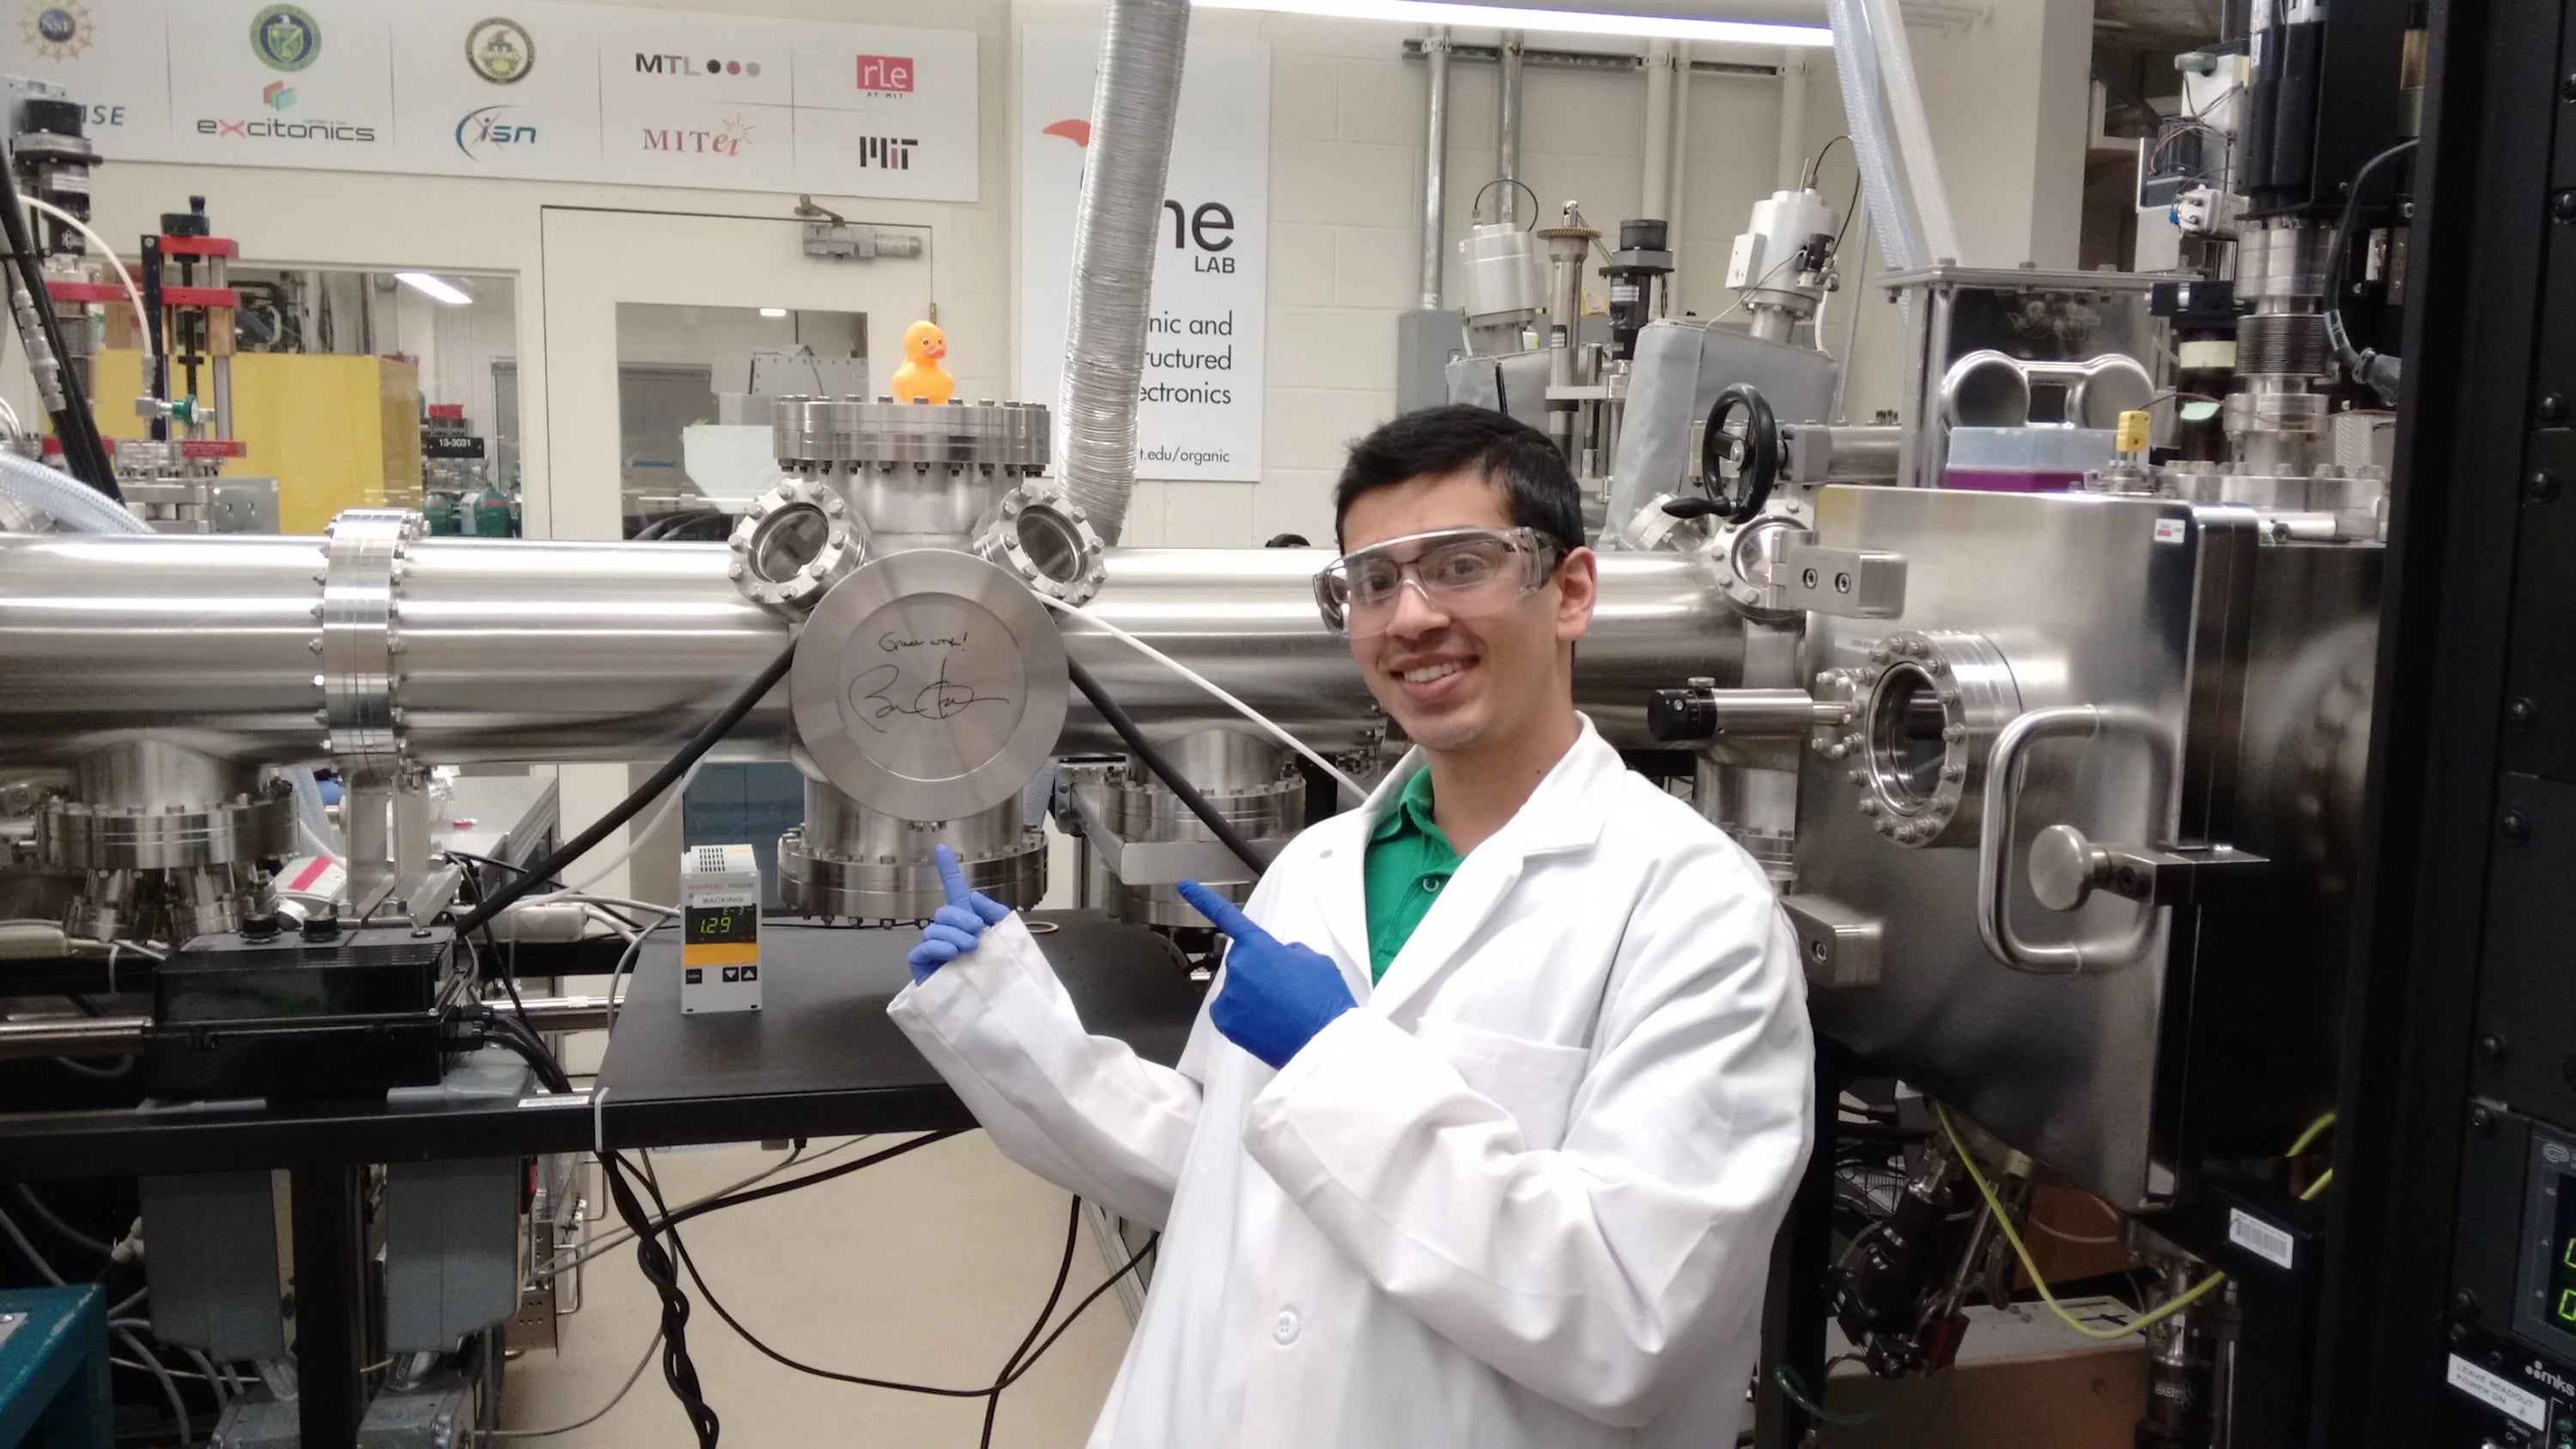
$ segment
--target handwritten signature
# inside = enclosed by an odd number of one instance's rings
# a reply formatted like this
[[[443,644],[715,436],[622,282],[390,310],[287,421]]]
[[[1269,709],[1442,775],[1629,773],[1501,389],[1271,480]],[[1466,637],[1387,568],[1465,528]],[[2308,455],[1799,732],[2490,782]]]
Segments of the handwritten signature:
[[[1006,697],[979,695],[971,686],[947,681],[943,657],[934,681],[914,692],[908,705],[891,697],[901,678],[900,665],[884,664],[863,672],[849,686],[851,698],[859,703],[860,720],[881,733],[885,732],[884,720],[897,713],[936,721],[957,717],[973,704],[1010,703]]]
[[[902,638],[892,633],[881,636],[879,643],[881,650],[889,653],[904,649],[937,646],[964,648],[969,634],[962,630],[959,635],[953,638],[936,637],[925,639]]]

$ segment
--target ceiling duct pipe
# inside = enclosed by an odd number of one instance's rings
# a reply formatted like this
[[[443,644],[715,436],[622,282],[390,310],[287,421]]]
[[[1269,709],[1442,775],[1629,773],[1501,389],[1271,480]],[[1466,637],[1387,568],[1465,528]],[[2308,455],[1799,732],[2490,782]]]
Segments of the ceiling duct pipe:
[[[1524,38],[1522,31],[1507,30],[1500,33],[1497,121],[1497,178],[1506,184],[1519,181]],[[1517,186],[1505,184],[1497,188],[1500,193],[1497,222],[1517,224],[1519,220]]]
[[[1421,46],[1427,63],[1427,115],[1425,191],[1420,280],[1420,307],[1431,312],[1442,307],[1443,236],[1445,217],[1445,159],[1448,123],[1448,101],[1452,44],[1448,26],[1434,27]]]
[[[1190,6],[1187,0],[1109,0],[1081,194],[1076,220],[1064,372],[1059,391],[1065,485],[1105,541],[1117,542],[1135,482],[1136,424],[1157,226],[1164,196],[1180,88]]]

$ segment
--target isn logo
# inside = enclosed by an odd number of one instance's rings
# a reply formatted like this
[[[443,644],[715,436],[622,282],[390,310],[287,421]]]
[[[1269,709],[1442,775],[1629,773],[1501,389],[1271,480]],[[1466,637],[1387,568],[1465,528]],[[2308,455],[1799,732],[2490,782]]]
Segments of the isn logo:
[[[55,62],[77,59],[94,41],[94,25],[86,5],[80,3],[48,4],[38,0],[30,0],[22,10],[22,32],[28,48],[38,56]]]
[[[860,137],[858,152],[858,165],[862,168],[889,170],[910,170],[913,150],[919,144],[916,138]]]
[[[875,55],[857,55],[856,60],[856,88],[863,93],[882,95],[909,95],[914,91],[915,63],[913,58]]]
[[[738,158],[750,144],[754,126],[740,117],[729,117],[723,123],[721,129],[712,131],[701,128],[643,128],[643,150],[653,152]]]
[[[478,22],[469,29],[465,42],[465,53],[470,67],[482,80],[499,85],[513,84],[525,77],[533,67],[536,49],[532,36],[518,22],[502,17],[490,17]]]
[[[461,118],[455,130],[455,141],[459,151],[470,159],[480,161],[489,150],[533,146],[540,139],[535,124],[511,119],[522,107],[510,105],[495,105],[471,111]]]
[[[278,4],[262,9],[251,22],[250,37],[255,53],[272,69],[289,72],[307,68],[318,56],[321,36],[318,25],[309,13],[291,4]]]

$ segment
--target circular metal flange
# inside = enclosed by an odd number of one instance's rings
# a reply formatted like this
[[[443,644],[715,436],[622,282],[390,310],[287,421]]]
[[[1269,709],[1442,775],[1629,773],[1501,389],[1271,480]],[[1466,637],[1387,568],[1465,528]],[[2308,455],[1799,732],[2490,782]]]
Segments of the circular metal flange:
[[[258,795],[238,795],[229,803],[198,809],[180,807],[144,812],[97,808],[75,801],[51,800],[36,817],[37,852],[44,867],[54,870],[113,871],[195,869],[281,859],[294,854],[296,813],[291,791],[280,781]]]
[[[1751,622],[1774,626],[1803,619],[1805,610],[1781,605],[1777,578],[1790,547],[1811,537],[1810,527],[1801,519],[1781,513],[1767,513],[1723,531],[1711,551],[1722,551],[1719,591],[1731,608]]]
[[[1051,439],[1049,410],[1042,404],[961,400],[942,406],[854,398],[786,397],[773,403],[773,449],[782,466],[867,464],[968,465],[1035,474],[1048,465]]]
[[[322,546],[324,567],[316,577],[322,595],[313,612],[321,628],[311,646],[323,666],[313,679],[324,701],[315,718],[330,731],[325,743],[344,782],[360,787],[390,785],[401,775],[404,753],[395,656],[400,653],[400,588],[408,549],[426,531],[423,515],[404,509],[344,511],[326,528]]]
[[[810,477],[789,477],[753,501],[727,541],[732,558],[727,572],[747,599],[786,618],[802,616],[835,584],[859,568],[868,556],[870,541],[864,522],[853,515],[841,493]]]
[[[935,865],[856,861],[808,852],[801,830],[790,830],[779,839],[777,854],[782,902],[805,915],[887,921],[924,921],[948,902]],[[1047,851],[1042,830],[1031,829],[1022,848],[999,855],[960,860],[968,887],[1014,909],[1033,909],[1045,895]]]
[[[1886,637],[1870,649],[1868,664],[1857,671],[1853,682],[1866,690],[1852,731],[1839,742],[1856,758],[1851,777],[1860,788],[1859,810],[1886,839],[1907,847],[1966,846],[1977,840],[1986,762],[1995,735],[2022,710],[2017,688],[2003,655],[1981,635],[1943,631],[1904,631]]]
[[[789,680],[796,737],[832,786],[873,809],[914,821],[954,820],[1013,799],[1051,756],[1067,714],[1068,688],[1064,648],[1050,615],[1010,573],[967,553],[919,548],[872,561],[832,588],[807,621]]]
[[[1054,484],[1034,480],[1017,484],[1001,496],[976,529],[972,553],[1012,573],[1033,590],[1069,604],[1084,604],[1097,593],[1105,578],[1105,546],[1080,506]]]

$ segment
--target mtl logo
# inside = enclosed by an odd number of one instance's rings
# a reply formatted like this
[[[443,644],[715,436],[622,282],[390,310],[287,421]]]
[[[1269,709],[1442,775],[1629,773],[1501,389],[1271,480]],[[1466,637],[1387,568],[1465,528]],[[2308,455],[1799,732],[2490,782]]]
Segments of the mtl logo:
[[[856,88],[863,92],[890,94],[911,94],[914,89],[914,58],[876,55],[857,55],[856,60]]]
[[[918,144],[917,139],[874,137],[860,137],[858,152],[858,165],[863,168],[898,170],[911,170],[912,151]]]

